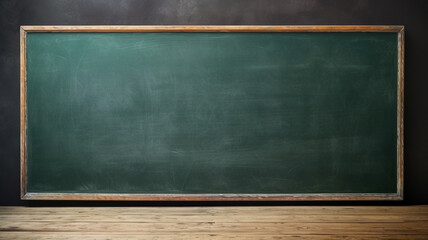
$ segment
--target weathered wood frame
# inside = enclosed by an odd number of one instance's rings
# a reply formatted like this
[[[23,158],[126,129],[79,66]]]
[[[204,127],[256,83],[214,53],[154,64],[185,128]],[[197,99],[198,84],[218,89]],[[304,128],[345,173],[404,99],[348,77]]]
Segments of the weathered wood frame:
[[[20,144],[20,157],[21,165],[20,169],[21,193],[21,199],[28,200],[93,200],[150,201],[314,201],[322,201],[385,200],[403,200],[403,153],[404,147],[403,136],[404,86],[404,26],[351,26],[342,25],[310,26],[305,26],[21,26],[20,33]],[[27,193],[26,134],[27,130],[26,111],[26,37],[28,32],[396,32],[398,39],[398,65],[397,82],[398,86],[397,97],[397,193],[386,193],[374,194],[370,193],[334,194],[330,193],[312,194],[116,194],[60,193]]]

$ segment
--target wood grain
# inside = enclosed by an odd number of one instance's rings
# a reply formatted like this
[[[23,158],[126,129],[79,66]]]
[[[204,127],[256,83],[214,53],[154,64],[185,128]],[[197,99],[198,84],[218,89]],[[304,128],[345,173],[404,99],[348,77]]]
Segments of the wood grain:
[[[20,190],[21,194],[21,199],[25,195],[26,191],[27,182],[26,181],[27,177],[26,158],[26,126],[27,128],[26,119],[26,115],[27,111],[26,106],[26,50],[26,32],[22,27],[20,30],[20,174],[20,180],[21,186]]]
[[[0,207],[0,239],[205,239],[209,238],[216,239],[427,239],[428,233],[428,206],[394,206],[390,207],[364,206],[359,207],[347,206],[340,207],[336,206],[282,206],[278,207],[111,207],[90,208],[78,207],[52,208]]]
[[[397,105],[397,167],[398,165],[397,174],[397,195],[403,200],[404,172],[404,58],[405,54],[404,41],[404,27],[402,27],[398,34],[398,70]]]
[[[252,235],[250,234],[246,235],[242,234],[238,235],[234,234],[185,234],[170,236],[172,235],[161,235],[129,233],[124,234],[86,233],[73,233],[63,232],[59,233],[49,232],[8,232],[0,234],[0,239],[21,239],[25,240],[32,239],[39,239],[43,240],[48,239],[52,240],[73,239],[78,240],[85,239],[89,240],[102,239],[156,239],[160,240],[165,239],[177,239],[181,240],[194,239],[222,239],[245,240],[252,240],[257,239],[261,240],[274,239],[281,239],[318,240],[354,240],[358,239],[373,240],[391,239],[398,240],[407,240],[411,239],[420,240],[427,240],[426,235],[371,235],[357,235],[359,236],[351,235]]]
[[[134,201],[138,200],[143,201],[288,201],[339,201],[372,200],[402,200],[401,196],[397,194],[326,194],[110,194],[62,193],[26,193],[20,198],[26,200],[83,200],[87,201],[98,200],[107,200]]]
[[[230,26],[212,25],[208,26],[196,25],[192,26],[178,25],[166,26],[168,25],[161,26],[163,25],[152,26],[148,25],[144,26],[122,26],[118,25],[108,26],[85,26],[22,26],[22,29],[28,32],[398,32],[402,30],[404,26],[392,26],[370,25],[363,26],[349,25],[314,25],[286,26],[275,25],[265,26],[252,25],[240,26]]]

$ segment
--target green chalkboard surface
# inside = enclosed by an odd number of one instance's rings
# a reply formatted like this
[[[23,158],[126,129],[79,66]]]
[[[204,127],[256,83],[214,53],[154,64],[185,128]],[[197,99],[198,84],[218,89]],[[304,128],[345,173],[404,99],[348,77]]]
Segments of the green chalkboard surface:
[[[270,196],[328,196],[379,196],[397,196],[400,177],[398,160],[399,54],[399,34],[395,32],[127,32],[33,32],[26,33],[25,66],[26,75],[25,122],[25,195],[45,196],[84,196],[89,199],[99,196],[139,196],[142,200],[147,195],[171,200],[176,196],[230,196],[265,197],[268,201]]]

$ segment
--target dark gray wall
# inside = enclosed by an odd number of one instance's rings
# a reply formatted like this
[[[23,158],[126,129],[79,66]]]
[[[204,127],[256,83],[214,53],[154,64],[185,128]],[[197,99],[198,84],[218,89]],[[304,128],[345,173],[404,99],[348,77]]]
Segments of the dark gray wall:
[[[19,199],[19,25],[166,25],[218,24],[237,25],[305,25],[337,24],[374,25],[406,25],[405,82],[405,186],[405,201],[399,204],[428,203],[428,39],[428,1],[384,0],[361,0],[357,1],[329,0],[166,0],[44,0],[33,1],[0,0],[0,205],[103,205],[110,204],[114,205],[127,203],[69,203],[47,202],[28,203]],[[140,205],[151,203],[131,203]]]

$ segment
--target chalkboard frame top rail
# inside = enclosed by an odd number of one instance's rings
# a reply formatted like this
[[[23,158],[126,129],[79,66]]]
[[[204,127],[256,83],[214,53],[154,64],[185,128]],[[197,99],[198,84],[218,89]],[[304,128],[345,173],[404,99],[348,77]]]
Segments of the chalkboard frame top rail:
[[[97,25],[78,25],[38,26],[20,26],[20,164],[21,200],[94,200],[109,201],[113,200],[120,201],[370,201],[403,200],[404,166],[404,122],[404,31],[405,27],[401,25],[277,25]],[[371,32],[397,32],[398,42],[397,105],[397,193],[333,193],[287,194],[137,194],[61,193],[35,193],[27,191],[27,95],[27,74],[26,69],[27,65],[26,58],[27,46],[26,42],[27,34],[33,32],[64,32],[68,33],[103,32],[107,33],[130,32],[245,32]]]
[[[75,26],[21,26],[21,30],[27,32],[399,32],[404,31],[404,26],[400,25],[395,25],[391,26],[387,25],[291,25],[287,26],[279,25],[203,25],[122,25],[100,25],[96,26],[82,25],[77,25]]]

